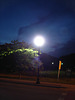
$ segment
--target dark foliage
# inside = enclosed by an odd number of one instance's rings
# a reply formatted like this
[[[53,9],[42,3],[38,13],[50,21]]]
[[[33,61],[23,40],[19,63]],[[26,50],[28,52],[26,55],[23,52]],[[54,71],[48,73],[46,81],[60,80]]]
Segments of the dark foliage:
[[[60,57],[60,59],[63,63],[63,70],[65,70],[69,69],[73,71],[75,71],[75,54],[71,54],[69,55],[68,55]]]
[[[9,43],[3,44],[5,45],[0,45],[0,72],[12,73],[15,72],[22,72],[26,71],[30,70],[28,71],[32,70],[32,66],[31,62],[33,59],[32,53],[34,52],[24,51],[24,53],[22,48],[27,48],[25,49],[30,48],[32,48],[32,46],[24,42],[19,42],[16,40],[17,41],[12,41],[12,42],[8,44]],[[10,55],[8,55],[10,51],[11,51],[15,50],[13,51],[21,49],[22,51],[23,52],[19,51],[10,53]],[[7,52],[6,54],[4,53]],[[1,55],[2,54],[4,55]]]
[[[58,68],[58,61],[59,63],[58,58],[51,56],[45,53],[44,53],[40,55],[40,60],[42,61],[44,68],[44,70],[57,70]],[[52,65],[52,63],[53,63],[53,64]]]

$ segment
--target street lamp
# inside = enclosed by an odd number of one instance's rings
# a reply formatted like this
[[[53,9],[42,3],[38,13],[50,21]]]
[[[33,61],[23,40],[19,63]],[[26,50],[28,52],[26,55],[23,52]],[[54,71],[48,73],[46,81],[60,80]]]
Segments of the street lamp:
[[[44,42],[45,42],[43,37],[41,36],[36,36],[34,39],[34,44],[39,47],[39,54],[40,52],[40,47],[43,46]],[[37,79],[36,84],[40,84],[39,77],[39,63],[38,66]]]

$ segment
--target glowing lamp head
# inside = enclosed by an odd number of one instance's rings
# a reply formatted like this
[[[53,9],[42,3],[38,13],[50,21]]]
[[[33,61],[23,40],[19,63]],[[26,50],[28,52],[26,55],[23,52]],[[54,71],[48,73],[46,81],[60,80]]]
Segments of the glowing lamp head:
[[[43,37],[41,36],[37,36],[36,38],[35,36],[34,43],[35,45],[40,47],[41,46],[45,43],[43,42],[45,42]]]

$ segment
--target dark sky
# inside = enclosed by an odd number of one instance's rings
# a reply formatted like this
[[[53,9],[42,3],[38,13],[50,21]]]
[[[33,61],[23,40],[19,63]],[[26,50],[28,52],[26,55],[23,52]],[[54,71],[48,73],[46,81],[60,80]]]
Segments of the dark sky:
[[[29,43],[33,43],[33,40],[36,35],[41,34],[45,39],[45,43],[43,47],[42,46],[42,51],[50,54],[54,56],[59,56],[72,53],[75,53],[75,0],[0,0],[0,43],[11,42],[11,40],[17,40],[15,39],[22,40],[23,40]]]

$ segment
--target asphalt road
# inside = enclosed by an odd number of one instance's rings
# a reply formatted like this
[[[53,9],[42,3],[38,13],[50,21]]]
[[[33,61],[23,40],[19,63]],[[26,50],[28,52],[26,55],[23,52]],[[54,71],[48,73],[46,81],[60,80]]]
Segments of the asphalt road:
[[[53,88],[49,87],[37,86],[32,85],[34,86],[30,85],[20,84],[5,82],[0,82],[0,100],[75,100],[75,94],[74,96],[75,92],[75,91],[69,91],[64,88],[54,88],[52,87]]]

